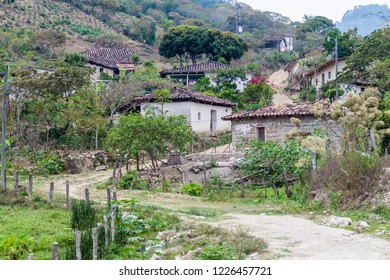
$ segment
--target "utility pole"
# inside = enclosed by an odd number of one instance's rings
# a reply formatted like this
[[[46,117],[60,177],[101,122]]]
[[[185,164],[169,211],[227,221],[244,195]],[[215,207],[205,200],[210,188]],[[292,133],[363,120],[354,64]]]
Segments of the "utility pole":
[[[339,98],[338,81],[338,40],[337,36],[335,37],[329,37],[327,38],[328,42],[332,39],[335,41],[335,64],[336,70],[335,77],[336,95],[336,100],[340,99]]]
[[[2,168],[1,172],[2,180],[2,185],[4,189],[4,191],[7,189],[6,184],[6,172],[5,155],[6,135],[6,111],[7,101],[9,82],[9,65],[5,65],[4,87],[3,101],[2,116],[2,139],[1,156],[1,160]]]

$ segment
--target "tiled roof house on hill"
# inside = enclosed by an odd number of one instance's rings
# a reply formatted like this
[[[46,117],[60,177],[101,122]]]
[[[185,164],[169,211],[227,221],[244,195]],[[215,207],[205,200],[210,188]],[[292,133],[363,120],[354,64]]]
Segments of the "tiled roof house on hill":
[[[132,62],[132,56],[136,53],[131,49],[120,49],[100,48],[97,49],[89,49],[81,53],[83,55],[88,58],[88,66],[96,69],[95,73],[92,77],[93,80],[98,80],[100,75],[103,73],[107,73],[110,77],[116,77],[119,73],[121,68],[125,71],[134,72],[135,70],[135,66]]]
[[[164,78],[167,77],[180,81],[187,85],[194,84],[199,79],[203,77],[209,77],[212,84],[217,74],[215,73],[219,70],[234,68],[230,65],[214,61],[206,61],[208,62],[199,63],[191,65],[160,71],[160,76]],[[242,92],[247,82],[258,75],[252,71],[248,70],[246,74],[246,81],[243,81],[240,79],[236,81],[237,89]]]
[[[316,117],[313,111],[315,104],[313,103],[305,103],[303,104],[286,104],[278,106],[271,106],[262,108],[255,111],[237,113],[223,117],[222,119],[226,121],[230,121],[232,126],[232,137],[233,147],[237,150],[248,146],[251,140],[256,139],[263,141],[283,142],[287,133],[297,127],[289,121],[291,117],[297,118],[302,122],[298,131],[300,135],[305,136],[310,135],[315,128],[325,129],[326,124],[324,120],[321,120]],[[334,135],[330,135],[331,141],[336,141]],[[333,131],[338,130],[334,126]]]
[[[174,115],[184,115],[187,119],[189,125],[191,125],[193,131],[198,133],[215,135],[223,132],[230,131],[231,128],[230,121],[222,121],[222,117],[232,114],[232,109],[236,104],[230,101],[207,95],[198,92],[183,88],[173,88],[171,91],[171,102],[164,103],[164,111],[167,116]],[[134,102],[139,106],[140,113],[144,115],[150,106],[161,110],[161,105],[156,102],[156,96],[152,94],[148,94],[135,98]]]

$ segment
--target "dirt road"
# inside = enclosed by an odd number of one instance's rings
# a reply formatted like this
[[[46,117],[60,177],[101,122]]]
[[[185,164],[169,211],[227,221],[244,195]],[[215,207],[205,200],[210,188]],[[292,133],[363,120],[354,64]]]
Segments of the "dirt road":
[[[201,220],[199,216],[186,217],[189,219],[208,223],[230,229],[241,227],[246,229],[254,236],[264,238],[270,246],[266,255],[259,258],[276,259],[297,259],[301,260],[310,259],[333,260],[339,259],[344,260],[379,260],[390,259],[390,242],[384,239],[357,233],[347,230],[318,224],[313,221],[300,216],[260,214],[246,214],[250,213],[262,213],[258,211],[272,211],[272,205],[258,205],[234,203],[212,202],[203,201],[199,198],[172,193],[165,193],[149,194],[127,190],[118,192],[119,199],[138,198],[141,204],[153,205],[166,208],[177,214],[188,208],[212,209],[218,213],[214,220]],[[65,181],[69,179],[71,187],[70,195],[74,198],[83,198],[85,186],[90,188],[91,199],[102,202],[105,198],[105,190],[98,190],[92,186],[98,183],[102,183],[112,176],[112,169],[101,172],[94,172],[63,177],[55,181],[55,192],[65,194]],[[49,181],[43,182],[39,189],[45,192],[49,189]]]
[[[361,234],[355,234],[347,230],[320,225],[310,220],[304,218],[285,215],[281,216],[271,215],[259,215],[231,214],[232,219],[213,223],[216,225],[227,228],[233,228],[239,226],[247,228],[252,235],[264,238],[269,244],[269,254],[268,258],[273,259],[324,260],[379,260],[390,259],[390,242],[379,238]]]

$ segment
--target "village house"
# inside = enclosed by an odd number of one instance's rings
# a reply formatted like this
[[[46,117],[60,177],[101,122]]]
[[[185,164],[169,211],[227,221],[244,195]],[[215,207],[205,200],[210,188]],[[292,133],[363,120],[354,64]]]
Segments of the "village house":
[[[215,85],[215,79],[217,75],[216,71],[220,70],[232,68],[230,65],[214,61],[206,61],[208,62],[199,63],[191,65],[160,71],[160,76],[163,78],[168,77],[179,81],[188,86],[195,84],[197,80],[203,77],[208,77],[212,85]],[[243,91],[248,81],[252,80],[252,79],[258,75],[254,71],[248,70],[246,73],[246,81],[239,79],[235,81],[238,91]]]
[[[281,143],[285,140],[286,134],[295,128],[297,126],[289,121],[293,117],[299,119],[301,123],[297,133],[302,136],[307,136],[311,134],[315,128],[326,129],[327,123],[323,120],[318,119],[313,113],[314,103],[305,103],[303,104],[287,104],[276,106],[271,106],[262,108],[255,111],[241,112],[226,116],[221,119],[231,122],[232,128],[232,145],[235,150],[241,150],[249,146],[249,142],[252,140],[257,139],[261,141],[272,141]],[[331,135],[332,141],[337,141]]]
[[[231,126],[230,121],[222,121],[222,117],[232,114],[232,107],[236,105],[236,104],[230,101],[207,95],[198,92],[183,88],[173,88],[171,91],[171,101],[163,103],[163,111],[167,116],[174,115],[184,115],[187,119],[188,124],[191,126],[193,131],[197,133],[214,135],[231,130]],[[145,94],[145,95],[135,98],[134,102],[142,115],[146,114],[147,110],[153,107],[161,111],[161,104],[156,103],[156,96],[152,94]]]
[[[336,63],[335,59],[331,59],[326,62],[318,67],[314,70],[306,74],[305,77],[307,87],[315,86],[318,92],[320,92],[323,85],[336,79]],[[343,83],[339,84],[339,88],[343,90],[346,97],[346,93],[353,93],[357,94],[363,92],[367,88],[368,84],[361,81],[356,81],[352,84],[345,84]],[[346,58],[340,58],[337,60],[338,66],[338,72],[341,73],[346,64]]]
[[[95,73],[91,77],[93,81],[99,80],[102,73],[105,73],[111,77],[114,78],[118,76],[121,70],[128,72],[135,72],[135,66],[132,61],[132,56],[136,53],[131,49],[120,49],[100,48],[97,49],[89,49],[81,53],[81,54],[85,56],[88,60],[87,66],[91,67],[95,69]]]

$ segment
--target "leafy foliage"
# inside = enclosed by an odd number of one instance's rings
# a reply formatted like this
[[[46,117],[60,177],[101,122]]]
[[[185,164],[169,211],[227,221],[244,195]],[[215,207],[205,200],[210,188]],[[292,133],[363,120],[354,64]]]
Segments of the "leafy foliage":
[[[183,150],[186,144],[190,142],[192,138],[192,134],[190,129],[187,124],[184,116],[172,116],[166,117],[163,115],[156,115],[152,112],[145,116],[137,114],[132,114],[120,117],[116,126],[110,130],[108,138],[110,149],[118,149],[122,154],[126,154],[139,160],[142,155],[147,155],[152,162],[153,168],[157,169],[157,160],[166,154],[169,149],[174,149]]]
[[[271,142],[262,142],[254,139],[250,144],[250,148],[246,151],[243,159],[240,164],[240,168],[245,174],[254,176],[260,179],[264,184],[273,186],[276,194],[278,193],[277,188],[284,184],[285,181],[284,176],[284,171],[289,176],[300,176],[310,166],[308,158],[309,152],[301,148],[297,142],[293,141],[287,141],[282,144]]]
[[[203,191],[203,189],[201,185],[192,182],[188,184],[183,186],[181,189],[182,192],[188,195],[195,196],[201,196]]]

